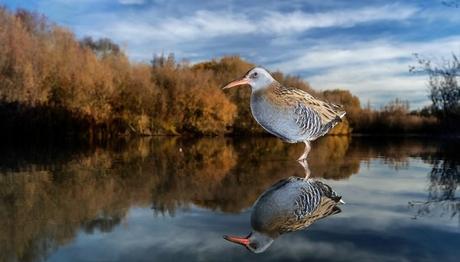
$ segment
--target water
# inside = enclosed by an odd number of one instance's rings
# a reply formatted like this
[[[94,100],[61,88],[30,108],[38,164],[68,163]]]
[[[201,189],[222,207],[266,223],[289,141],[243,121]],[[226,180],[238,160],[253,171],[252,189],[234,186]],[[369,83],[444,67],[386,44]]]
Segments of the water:
[[[460,184],[460,160],[456,155],[460,142],[453,140],[418,139],[326,137],[314,143],[309,162],[312,177],[329,185],[347,202],[341,206],[342,212],[320,219],[304,230],[283,234],[262,254],[253,254],[243,247],[224,240],[222,236],[227,234],[245,236],[251,231],[250,217],[252,205],[259,195],[279,180],[292,176],[304,176],[304,170],[295,160],[303,151],[302,145],[285,144],[276,139],[265,138],[236,140],[216,138],[194,140],[174,138],[145,139],[99,147],[3,147],[0,152],[0,260],[6,261],[276,261],[458,261],[460,241],[460,201],[457,188]]]

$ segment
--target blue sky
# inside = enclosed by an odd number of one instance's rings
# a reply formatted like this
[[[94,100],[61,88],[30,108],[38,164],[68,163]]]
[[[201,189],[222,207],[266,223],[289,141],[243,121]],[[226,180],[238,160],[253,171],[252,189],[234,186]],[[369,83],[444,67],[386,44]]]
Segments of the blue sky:
[[[121,44],[133,61],[149,61],[154,54],[174,52],[177,58],[197,62],[225,55],[239,55],[249,61],[267,68],[301,76],[316,89],[344,88],[350,90],[360,98],[363,104],[370,102],[372,106],[377,108],[397,97],[411,101],[411,108],[419,108],[430,103],[427,96],[426,76],[409,74],[408,67],[415,64],[412,53],[418,53],[427,58],[437,59],[448,58],[451,54],[460,52],[460,8],[446,7],[441,0],[425,1],[349,1],[327,0],[293,1],[252,1],[236,0],[232,1],[126,0],[53,0],[23,1],[0,0],[3,4],[12,9],[20,7],[43,13],[53,21],[69,28],[79,36],[108,37]]]

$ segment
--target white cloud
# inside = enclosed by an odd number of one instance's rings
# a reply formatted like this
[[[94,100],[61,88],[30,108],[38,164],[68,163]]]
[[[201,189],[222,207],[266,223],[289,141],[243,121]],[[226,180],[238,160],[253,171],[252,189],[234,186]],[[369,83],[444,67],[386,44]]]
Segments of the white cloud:
[[[270,33],[283,34],[295,32],[300,32],[316,28],[337,27],[349,27],[357,24],[385,20],[404,20],[415,14],[417,10],[416,8],[408,6],[392,5],[384,5],[386,6],[374,7],[368,7],[359,9],[341,10],[332,11],[320,13],[306,13],[298,11],[290,13],[271,12],[261,20],[260,25],[266,32]]]
[[[301,70],[317,69],[337,66],[363,64],[370,64],[385,61],[392,61],[398,64],[404,63],[407,70],[407,65],[405,60],[413,60],[413,54],[416,53],[427,55],[431,57],[448,57],[453,50],[460,49],[460,36],[443,38],[425,42],[406,42],[392,41],[384,39],[375,40],[370,42],[366,41],[341,41],[334,39],[323,39],[324,44],[318,43],[312,48],[292,50],[290,54],[293,58],[271,66],[290,72]],[[329,43],[337,43],[335,44],[327,44]]]
[[[118,39],[127,40],[131,42],[139,42],[143,43],[151,41],[158,41],[172,43],[179,43],[183,41],[199,40],[207,39],[222,35],[249,33],[254,31],[254,25],[243,16],[234,15],[226,13],[220,13],[205,11],[197,11],[193,16],[182,18],[167,18],[160,22],[150,22],[146,16],[155,16],[154,13],[145,14],[137,18],[131,17],[112,23],[108,26],[102,29],[105,34],[110,35]]]

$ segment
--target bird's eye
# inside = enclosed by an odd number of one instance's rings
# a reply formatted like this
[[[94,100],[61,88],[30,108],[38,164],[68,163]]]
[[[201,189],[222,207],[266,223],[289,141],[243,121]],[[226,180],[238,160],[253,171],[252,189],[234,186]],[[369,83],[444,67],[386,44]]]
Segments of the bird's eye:
[[[256,73],[255,71],[252,75],[252,78],[256,78],[258,75],[257,71]]]

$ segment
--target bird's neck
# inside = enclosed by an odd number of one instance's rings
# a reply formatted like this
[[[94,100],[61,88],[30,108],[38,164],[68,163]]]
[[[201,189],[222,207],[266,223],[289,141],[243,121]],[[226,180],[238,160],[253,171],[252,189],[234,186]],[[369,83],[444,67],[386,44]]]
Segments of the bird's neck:
[[[258,90],[255,91],[253,90],[252,94],[254,97],[259,99],[259,101],[264,101],[269,103],[274,106],[283,107],[284,107],[289,104],[289,101],[284,101],[286,100],[284,96],[286,92],[286,88],[282,86],[279,82],[275,81],[270,84],[265,87],[265,88]]]
[[[274,238],[268,235],[257,231],[253,231],[252,236],[251,238],[256,239],[259,246],[258,247],[257,251],[254,252],[258,253],[262,253],[263,252],[273,243],[274,239]]]
[[[255,95],[264,95],[262,94],[277,92],[278,89],[282,88],[282,86],[278,81],[274,80],[273,81],[263,86],[261,86],[257,88],[252,88],[252,93]]]

